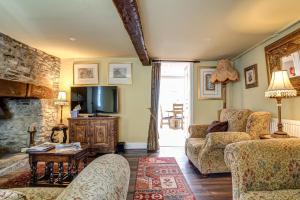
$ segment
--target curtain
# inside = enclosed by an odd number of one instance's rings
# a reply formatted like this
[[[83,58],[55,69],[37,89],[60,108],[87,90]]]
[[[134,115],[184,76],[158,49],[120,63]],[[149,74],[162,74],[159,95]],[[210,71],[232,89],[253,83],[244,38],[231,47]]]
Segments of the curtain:
[[[152,67],[151,90],[151,100],[150,117],[150,121],[148,133],[147,148],[148,152],[155,152],[159,150],[159,142],[158,140],[159,136],[157,124],[158,124],[157,120],[159,103],[160,82],[161,63],[159,62],[154,62],[156,63],[152,63]]]

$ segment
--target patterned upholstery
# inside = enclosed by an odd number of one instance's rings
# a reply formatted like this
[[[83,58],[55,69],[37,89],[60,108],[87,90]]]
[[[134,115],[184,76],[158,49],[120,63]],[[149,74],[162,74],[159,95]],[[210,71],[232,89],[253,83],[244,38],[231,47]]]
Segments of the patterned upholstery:
[[[222,109],[220,116],[220,121],[228,121],[228,131],[231,132],[245,132],[246,130],[246,126],[249,115],[253,112],[252,111],[247,109],[239,109],[241,110],[233,109]]]
[[[241,110],[229,109],[222,109],[220,116],[220,121],[228,121],[229,128],[229,132],[223,132],[207,133],[208,125],[191,125],[189,128],[189,138],[187,138],[185,148],[187,156],[192,163],[199,169],[201,173],[205,174],[212,173],[219,173],[230,172],[230,169],[226,165],[224,161],[224,150],[226,145],[237,142],[242,141],[254,139],[258,138],[262,134],[269,134],[270,113],[262,112],[253,112],[249,110],[245,109]]]
[[[12,190],[20,192],[26,195],[26,200],[55,200],[60,194],[64,189],[65,188],[49,187],[28,187],[24,188],[15,188]]]
[[[264,135],[270,134],[269,128],[271,119],[271,113],[267,112],[253,112],[248,118],[247,124],[246,127],[246,132],[250,135],[252,139],[259,139],[259,136]]]
[[[92,200],[96,199],[103,200],[125,200],[127,196],[130,174],[130,170],[128,162],[125,158],[119,155],[113,154],[107,154],[96,159],[87,166],[66,188],[49,188],[45,187],[41,188],[14,188],[13,191],[18,191],[26,195],[26,200],[76,200]],[[23,200],[22,197],[18,199]]]
[[[300,189],[293,189],[291,190],[284,190],[266,191],[252,191],[245,193],[242,194],[240,199],[247,200],[299,200],[300,198]]]
[[[205,140],[204,138],[190,138],[186,141],[188,141],[187,145],[187,149],[193,154],[197,154],[198,155],[202,147],[204,146]]]
[[[256,140],[246,141],[227,145],[225,152],[225,162],[230,168],[232,173],[233,195],[233,200],[241,200],[260,199],[264,200],[271,199],[283,200],[300,199],[300,139],[294,139],[282,139]]]
[[[199,125],[193,124],[195,125],[190,125],[189,128],[189,138],[205,138],[207,134],[207,129],[209,125]]]
[[[0,199],[3,200],[26,200],[26,198],[25,194],[22,193],[17,191],[5,189],[0,189]]]

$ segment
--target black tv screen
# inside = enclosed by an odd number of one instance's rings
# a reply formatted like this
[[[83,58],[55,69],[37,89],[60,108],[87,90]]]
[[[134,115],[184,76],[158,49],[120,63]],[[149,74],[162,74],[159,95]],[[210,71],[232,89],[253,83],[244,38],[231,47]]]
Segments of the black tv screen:
[[[82,109],[78,112],[80,113],[92,114],[103,113],[117,113],[118,111],[118,94],[117,87],[115,86],[90,86],[88,87],[71,87],[71,109],[73,110],[75,106],[80,105]]]

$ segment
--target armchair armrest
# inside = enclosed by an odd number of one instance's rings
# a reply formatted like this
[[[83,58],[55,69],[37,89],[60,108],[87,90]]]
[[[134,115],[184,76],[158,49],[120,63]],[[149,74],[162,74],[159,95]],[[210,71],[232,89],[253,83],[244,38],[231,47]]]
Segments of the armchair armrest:
[[[223,149],[229,144],[242,141],[251,140],[251,139],[250,135],[245,132],[212,132],[214,133],[209,133],[206,137],[206,142],[207,146],[216,149]]]
[[[190,125],[188,129],[189,135],[188,137],[191,138],[205,138],[207,134],[207,129],[209,125],[199,125],[193,124],[195,125]]]
[[[239,199],[240,195],[245,192],[250,191],[272,190],[287,189],[293,189],[300,188],[300,180],[299,176],[300,164],[300,139],[271,139],[269,140],[254,140],[236,143],[227,145],[225,149],[225,162],[232,172],[233,192],[233,199]]]

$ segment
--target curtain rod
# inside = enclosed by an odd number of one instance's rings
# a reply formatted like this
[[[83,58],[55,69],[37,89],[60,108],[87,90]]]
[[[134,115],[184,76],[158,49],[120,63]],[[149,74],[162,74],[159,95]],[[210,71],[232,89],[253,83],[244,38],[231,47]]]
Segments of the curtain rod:
[[[151,61],[154,62],[187,62],[196,63],[200,63],[200,61],[194,60],[163,60],[155,59]]]

